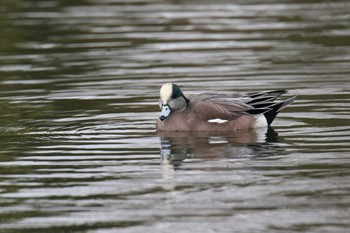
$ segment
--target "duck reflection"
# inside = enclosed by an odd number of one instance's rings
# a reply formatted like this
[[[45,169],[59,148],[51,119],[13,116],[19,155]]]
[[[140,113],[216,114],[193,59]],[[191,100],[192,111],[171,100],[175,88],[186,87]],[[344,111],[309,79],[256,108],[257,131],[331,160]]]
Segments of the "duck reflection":
[[[209,159],[221,158],[238,156],[252,153],[252,150],[263,155],[267,153],[271,154],[271,142],[278,142],[278,134],[270,127],[268,128],[264,128],[249,130],[242,130],[230,132],[215,132],[217,133],[209,132],[161,132],[157,133],[161,141],[161,146],[160,155],[162,160],[167,164],[172,164],[176,168],[185,160],[190,158]]]

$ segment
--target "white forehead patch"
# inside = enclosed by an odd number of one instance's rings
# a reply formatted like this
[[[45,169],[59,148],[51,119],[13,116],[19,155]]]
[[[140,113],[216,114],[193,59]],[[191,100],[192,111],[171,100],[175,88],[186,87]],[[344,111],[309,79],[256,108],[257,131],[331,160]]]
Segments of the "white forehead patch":
[[[171,87],[173,87],[171,83],[167,83],[163,85],[160,90],[160,97],[163,105],[164,104],[168,104],[168,102],[170,99],[172,95],[173,88]]]

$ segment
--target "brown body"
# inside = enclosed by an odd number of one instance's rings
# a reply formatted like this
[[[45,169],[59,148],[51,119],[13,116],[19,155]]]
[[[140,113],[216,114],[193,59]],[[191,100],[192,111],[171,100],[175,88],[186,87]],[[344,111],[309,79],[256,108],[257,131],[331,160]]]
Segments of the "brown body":
[[[257,116],[243,112],[251,107],[235,97],[236,103],[234,106],[222,103],[218,103],[218,101],[223,99],[213,99],[207,97],[212,94],[208,94],[192,95],[188,96],[189,102],[189,106],[182,111],[173,111],[169,117],[162,121],[158,117],[156,124],[157,131],[227,131],[231,131],[239,129],[246,129],[255,128]],[[227,120],[227,122],[222,123],[208,122],[209,119],[218,119]],[[230,107],[235,107],[236,109],[234,112],[229,110]]]
[[[232,131],[242,129],[249,129],[261,127],[266,127],[271,124],[278,113],[280,111],[295,100],[296,95],[284,101],[274,102],[279,96],[285,93],[285,90],[280,90],[239,95],[210,93],[205,93],[193,95],[185,96],[177,85],[168,83],[163,85],[160,92],[160,100],[161,114],[156,123],[157,132],[182,131]]]
[[[256,117],[252,115],[243,115],[239,117],[234,120],[228,121],[224,123],[210,123],[205,119],[201,119],[201,117],[196,114],[191,113],[190,109],[186,109],[181,112],[176,112],[172,113],[171,117],[168,118],[162,121],[157,118],[156,127],[158,131],[219,131],[231,131],[241,129],[247,129],[256,128],[255,125],[256,121]]]

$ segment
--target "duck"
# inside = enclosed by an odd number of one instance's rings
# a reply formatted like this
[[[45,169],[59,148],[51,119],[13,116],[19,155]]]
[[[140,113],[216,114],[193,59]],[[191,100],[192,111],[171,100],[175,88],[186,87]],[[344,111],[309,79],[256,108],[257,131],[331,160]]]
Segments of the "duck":
[[[276,101],[277,98],[286,93],[285,90],[262,91],[244,94],[220,93],[207,92],[185,96],[179,86],[174,83],[164,83],[160,89],[160,94],[159,105],[161,112],[156,122],[156,132],[187,132],[210,131],[229,131],[259,128],[270,126],[278,113],[292,103],[293,103],[297,96],[293,96],[283,101]]]

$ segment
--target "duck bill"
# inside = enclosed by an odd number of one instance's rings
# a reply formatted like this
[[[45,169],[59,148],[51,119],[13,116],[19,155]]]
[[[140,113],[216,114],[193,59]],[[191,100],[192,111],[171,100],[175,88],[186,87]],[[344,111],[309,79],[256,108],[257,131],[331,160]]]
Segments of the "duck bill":
[[[167,105],[163,105],[161,111],[161,113],[159,118],[162,122],[164,120],[170,115],[171,111],[170,107]]]

